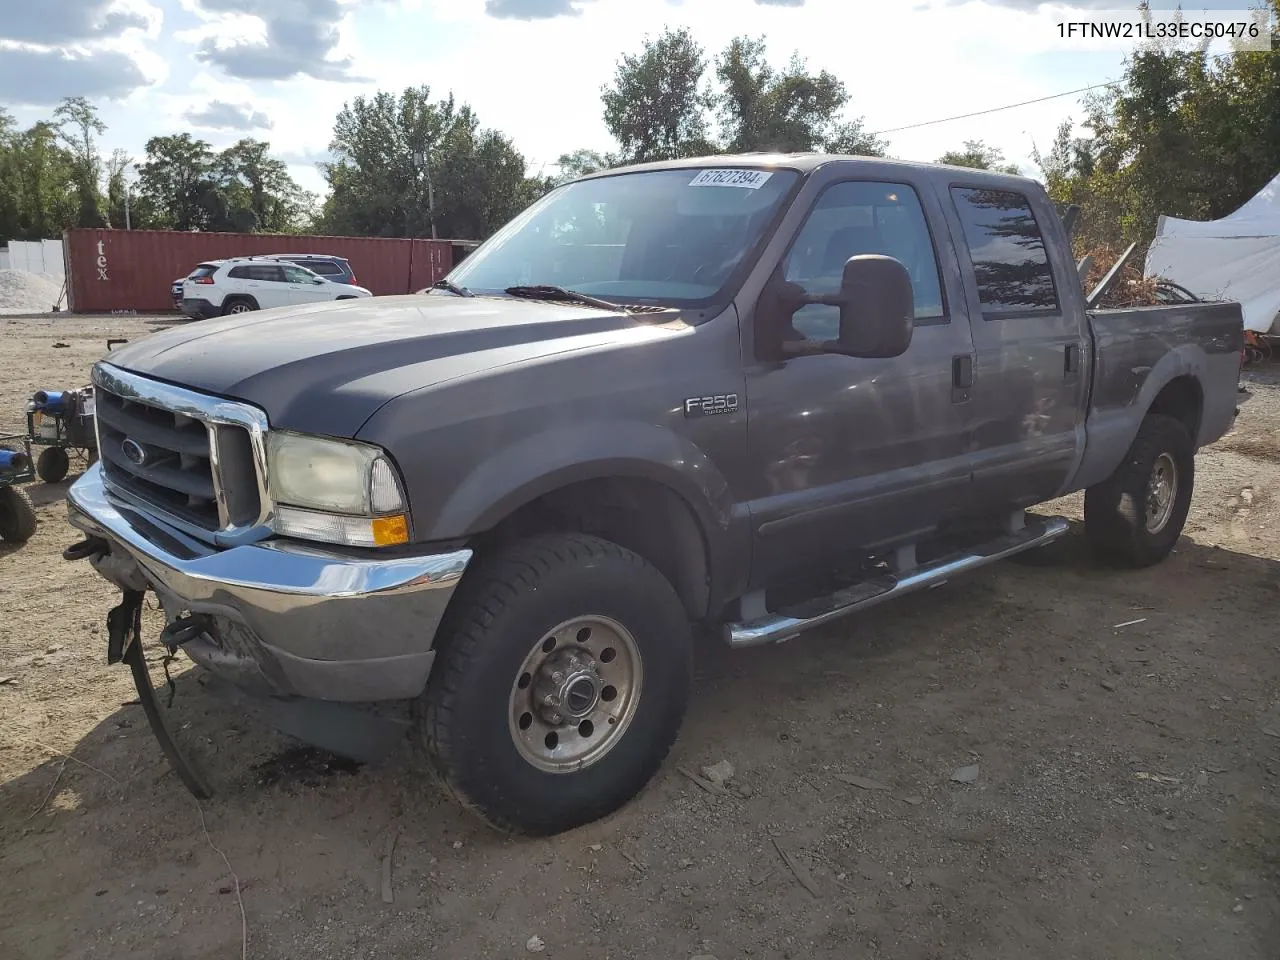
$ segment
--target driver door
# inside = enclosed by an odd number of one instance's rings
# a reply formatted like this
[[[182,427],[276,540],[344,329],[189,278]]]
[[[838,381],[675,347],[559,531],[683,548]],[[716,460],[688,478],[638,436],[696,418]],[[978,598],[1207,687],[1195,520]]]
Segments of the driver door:
[[[336,299],[332,286],[308,270],[292,265],[282,265],[289,292],[290,302],[297,305],[307,304]],[[322,282],[316,283],[316,279]]]
[[[843,559],[914,539],[963,507],[969,486],[970,407],[963,379],[972,355],[968,314],[955,270],[940,271],[931,226],[945,223],[932,190],[906,182],[847,180],[830,183],[819,195],[779,267],[782,278],[813,294],[837,292],[844,263],[855,254],[890,254],[905,265],[912,279],[916,321],[912,343],[904,356],[888,359],[865,359],[827,354],[748,363],[747,382],[753,544],[752,589],[775,584],[816,567],[829,568]],[[755,317],[755,324],[782,323],[784,339],[837,340],[840,312],[833,306],[807,305],[790,317],[779,316],[767,289]]]

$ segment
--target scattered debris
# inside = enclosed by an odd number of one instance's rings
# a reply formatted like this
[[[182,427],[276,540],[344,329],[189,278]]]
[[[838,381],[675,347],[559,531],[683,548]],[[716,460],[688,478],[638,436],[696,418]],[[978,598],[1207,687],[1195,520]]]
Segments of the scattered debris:
[[[1262,733],[1267,736],[1280,739],[1280,731],[1270,728],[1264,727],[1262,729]]]
[[[638,861],[624,850],[620,849],[618,851],[619,855],[631,865],[638,873],[644,873],[645,869],[644,865]]]
[[[52,345],[54,349],[70,348],[70,344],[64,342],[58,341]]]
[[[1116,689],[1116,685],[1113,681],[1106,679],[1102,679],[1100,682],[1100,686],[1105,690],[1114,692]]]
[[[544,951],[545,947],[545,943],[536,933],[527,940],[525,946],[527,951],[533,953],[540,953]]]
[[[1182,782],[1180,778],[1160,774],[1145,772],[1137,772],[1134,776],[1138,779],[1164,784],[1179,784]]]
[[[6,676],[0,676],[0,686],[12,684],[16,682],[16,677],[11,675]]]
[[[1196,781],[1196,787],[1207,787],[1209,784],[1209,774],[1205,771],[1201,771],[1198,775]]]
[[[452,849],[462,849],[464,844],[462,840],[455,840],[452,844]]]
[[[1228,772],[1229,768],[1213,765],[1209,765],[1205,768],[1207,772],[1213,774],[1222,774]]]
[[[25,819],[29,821],[39,814],[54,794],[60,780],[67,764],[69,758],[64,758],[59,766],[58,770],[50,786],[40,804]]]
[[[717,794],[722,794],[726,793],[726,789],[722,784],[713,782],[698,775],[684,767],[677,767],[677,772],[684,776],[696,784],[708,793]]]
[[[954,782],[969,784],[974,782],[978,779],[979,773],[979,764],[973,764],[959,768],[952,774],[950,779]]]
[[[743,799],[750,799],[754,794],[754,790],[748,783],[735,784],[735,789],[739,797]]]
[[[842,782],[859,788],[868,791],[889,791],[891,788],[887,785],[873,779],[855,775],[837,774],[836,779]]]
[[[913,806],[918,806],[924,803],[924,798],[917,795],[911,795],[898,798],[903,802]]]
[[[805,865],[799,861],[795,855],[790,853],[775,839],[773,844],[783,861],[791,871],[797,880],[815,899],[821,896],[819,889]]]
[[[602,844],[598,843],[594,843],[589,845],[589,849],[593,852],[599,852],[602,848]]]
[[[214,844],[209,833],[203,807],[199,799],[194,799],[200,818],[201,828],[208,846],[221,857],[234,883],[234,890],[239,908],[241,921],[241,960],[247,960],[247,916],[244,905],[242,894],[243,885],[225,853]]]
[[[734,766],[728,761],[723,759],[713,764],[701,767],[701,773],[709,782],[720,785],[732,780],[736,772]]]
[[[1241,913],[1244,911],[1244,907],[1243,903],[1237,903],[1232,907],[1232,912],[1237,913]]]
[[[395,902],[392,887],[392,859],[398,835],[393,829],[388,836],[381,863],[381,894],[383,902],[389,904]]]
[[[1143,623],[1147,621],[1147,618],[1141,618],[1129,621],[1128,621],[1114,625],[1112,629],[1118,629]]]

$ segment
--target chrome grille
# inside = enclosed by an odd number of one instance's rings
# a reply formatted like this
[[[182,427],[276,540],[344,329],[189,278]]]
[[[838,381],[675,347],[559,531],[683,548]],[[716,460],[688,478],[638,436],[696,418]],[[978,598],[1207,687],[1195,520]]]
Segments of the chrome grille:
[[[94,368],[98,449],[107,483],[121,493],[200,530],[223,534],[253,529],[270,521],[271,505],[266,491],[264,439],[267,426],[266,416],[255,407],[202,394],[132,374],[103,362]]]

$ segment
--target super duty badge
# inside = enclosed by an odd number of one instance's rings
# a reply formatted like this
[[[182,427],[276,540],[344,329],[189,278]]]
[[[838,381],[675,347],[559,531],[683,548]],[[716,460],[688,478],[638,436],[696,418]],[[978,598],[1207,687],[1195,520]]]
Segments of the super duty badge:
[[[687,418],[701,417],[736,413],[739,407],[739,398],[736,393],[687,398],[684,402],[684,413]]]

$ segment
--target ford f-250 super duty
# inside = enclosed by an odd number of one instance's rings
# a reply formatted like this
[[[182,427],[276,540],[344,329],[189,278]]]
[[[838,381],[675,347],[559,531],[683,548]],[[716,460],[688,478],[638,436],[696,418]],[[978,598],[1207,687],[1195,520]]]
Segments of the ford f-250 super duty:
[[[324,703],[372,715],[411,703],[407,722],[456,795],[499,827],[547,834],[595,819],[622,805],[654,775],[677,734],[689,694],[694,636],[711,626],[733,647],[771,642],[1060,537],[1068,523],[1023,510],[1072,491],[1085,490],[1085,534],[1103,559],[1140,567],[1163,559],[1179,537],[1191,501],[1195,450],[1223,436],[1234,419],[1243,323],[1238,305],[1224,302],[1089,312],[1061,220],[1037,182],[983,171],[831,156],[750,155],[653,164],[604,172],[558,188],[527,209],[426,294],[268,311],[166,331],[120,348],[93,369],[101,459],[69,491],[69,520],[88,537],[71,548],[131,597],[109,617],[113,660],[138,650],[138,602],[154,590],[169,620],[161,640],[235,686],[283,705]]]

